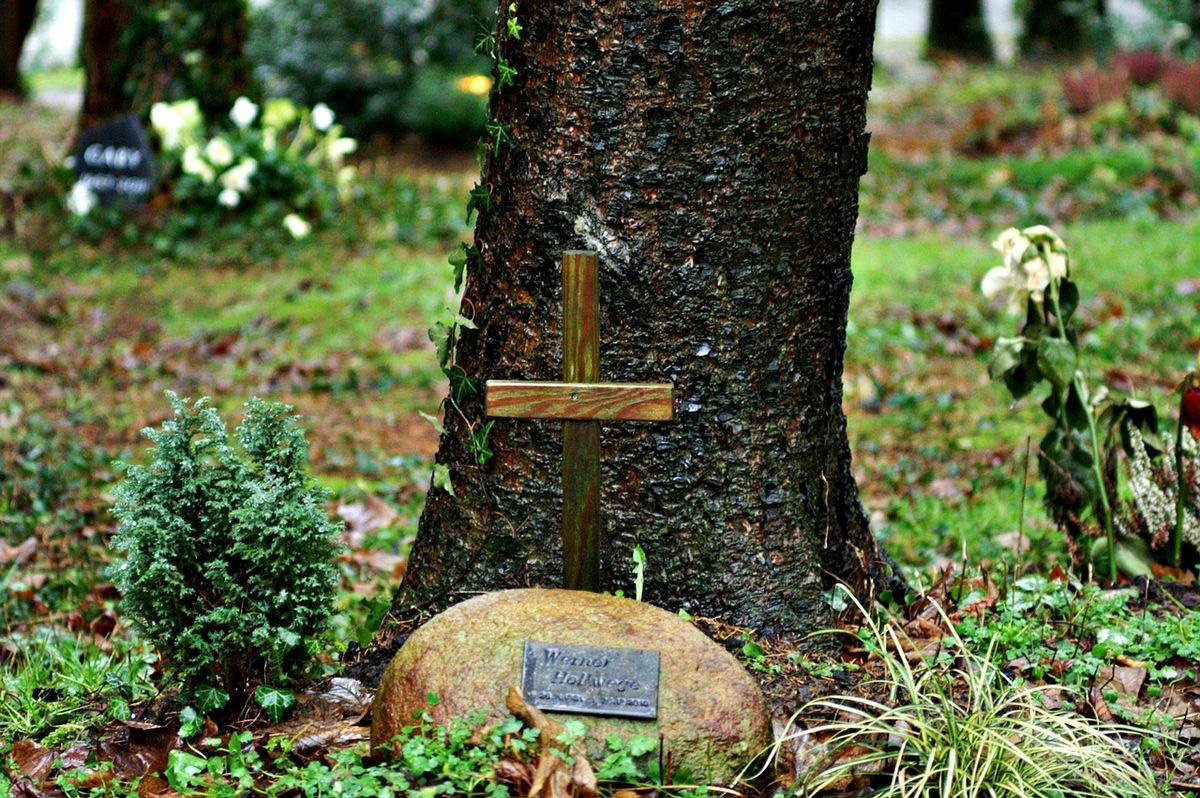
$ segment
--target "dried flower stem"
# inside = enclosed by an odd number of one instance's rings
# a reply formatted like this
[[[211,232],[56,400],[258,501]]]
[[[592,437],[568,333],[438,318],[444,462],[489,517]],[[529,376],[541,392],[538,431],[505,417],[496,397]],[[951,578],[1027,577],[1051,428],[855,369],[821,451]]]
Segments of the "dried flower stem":
[[[1073,378],[1074,386],[1081,400],[1091,439],[1093,477],[1096,481],[1102,512],[1102,525],[1107,536],[1110,581],[1114,582],[1118,579],[1116,556],[1115,536],[1112,518],[1112,511],[1103,474],[1099,437],[1095,418],[1091,404],[1091,396],[1078,368]],[[1069,341],[1064,326],[1062,312],[1059,305],[1057,283],[1049,296],[1060,335],[1064,341]],[[1059,406],[1065,408],[1065,399]]]
[[[1185,410],[1184,404],[1190,380],[1185,378],[1180,388],[1180,412],[1176,430],[1175,453],[1175,464],[1177,483],[1175,525],[1172,541],[1172,563],[1174,568],[1179,569],[1182,565],[1182,547],[1185,519],[1187,484],[1184,468],[1184,456],[1183,437]]]

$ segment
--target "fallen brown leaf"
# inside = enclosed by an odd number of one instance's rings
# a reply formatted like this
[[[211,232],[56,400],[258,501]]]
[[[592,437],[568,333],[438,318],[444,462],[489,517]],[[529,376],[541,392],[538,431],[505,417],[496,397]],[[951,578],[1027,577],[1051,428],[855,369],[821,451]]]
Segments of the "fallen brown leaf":
[[[345,540],[348,545],[353,546],[361,545],[366,536],[377,530],[388,526],[395,522],[398,516],[397,512],[389,505],[377,497],[368,495],[365,502],[338,506],[336,514],[346,522]]]
[[[508,710],[527,725],[539,730],[539,757],[529,790],[527,798],[537,798],[540,794],[550,798],[598,798],[597,780],[580,744],[572,744],[569,754],[573,761],[569,764],[553,751],[563,733],[563,727],[540,710],[526,703],[520,691],[515,687],[509,687],[506,703]]]
[[[12,761],[23,775],[33,783],[41,783],[51,770],[56,755],[54,751],[30,740],[21,740],[14,745],[10,755]]]
[[[12,546],[4,542],[0,542],[0,564],[7,565],[12,564],[21,565],[31,559],[36,552],[37,546],[37,537],[31,536],[18,545]]]

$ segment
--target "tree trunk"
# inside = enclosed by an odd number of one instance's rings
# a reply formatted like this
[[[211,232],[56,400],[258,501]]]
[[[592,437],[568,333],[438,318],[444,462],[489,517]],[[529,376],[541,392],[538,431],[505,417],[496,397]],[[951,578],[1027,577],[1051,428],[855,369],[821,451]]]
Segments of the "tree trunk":
[[[4,0],[0,12],[0,98],[9,97],[20,99],[25,96],[25,86],[20,73],[19,63],[25,41],[36,19],[37,11],[37,0]]]
[[[126,72],[115,67],[123,61],[120,50],[121,34],[129,21],[130,11],[125,0],[85,0],[84,21],[81,43],[81,53],[85,76],[85,88],[80,123],[82,129],[129,111],[124,88]]]
[[[129,112],[145,116],[153,102],[195,97],[206,115],[217,118],[227,113],[238,95],[250,92],[251,68],[244,51],[248,22],[246,0],[191,0],[169,4],[139,0],[86,0],[82,50],[86,79],[81,128]]]
[[[1107,7],[1106,0],[1028,0],[1020,42],[1020,48],[1023,56],[1039,58],[1077,54],[1090,44],[1090,36],[1098,22],[1106,18]]]
[[[674,382],[677,414],[674,423],[605,425],[601,443],[602,589],[632,591],[631,552],[639,544],[646,553],[645,601],[796,638],[828,625],[831,616],[821,591],[839,579],[866,595],[880,577],[880,556],[855,487],[840,401],[858,181],[866,166],[865,106],[871,79],[876,0],[806,3],[781,0],[626,0],[616,4],[519,2],[520,40],[501,35],[502,54],[517,71],[516,84],[493,97],[493,118],[511,126],[511,142],[484,160],[492,210],[482,212],[475,233],[483,264],[469,278],[463,306],[478,327],[463,333],[457,362],[469,375],[482,379],[557,379],[562,372],[561,252],[587,248],[600,252],[600,379],[620,382]],[[483,423],[483,396],[474,395],[448,416],[436,462],[448,466],[456,496],[431,489],[403,584],[368,660],[387,659],[405,622],[482,590],[561,583],[562,431],[558,423],[500,420],[490,434],[495,457],[479,468],[468,449],[466,423]]]
[[[987,27],[984,13],[983,0],[931,0],[927,46],[927,55],[933,58],[951,56],[980,61],[991,61],[994,57],[993,45]]]

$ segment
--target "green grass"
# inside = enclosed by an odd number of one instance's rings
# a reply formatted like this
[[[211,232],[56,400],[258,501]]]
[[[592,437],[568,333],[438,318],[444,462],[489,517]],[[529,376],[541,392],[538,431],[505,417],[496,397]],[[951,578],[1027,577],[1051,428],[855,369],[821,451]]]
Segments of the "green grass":
[[[31,72],[25,76],[30,91],[33,95],[48,91],[83,90],[85,78],[83,69],[79,67],[58,67],[60,68],[36,70]]]
[[[147,700],[157,693],[152,678],[157,658],[149,646],[130,635],[117,636],[104,647],[85,636],[50,628],[41,628],[28,635],[17,635],[7,638],[12,653],[0,665],[0,738],[10,741],[33,738],[48,746],[74,743],[87,732],[111,720],[130,720],[130,702]]]

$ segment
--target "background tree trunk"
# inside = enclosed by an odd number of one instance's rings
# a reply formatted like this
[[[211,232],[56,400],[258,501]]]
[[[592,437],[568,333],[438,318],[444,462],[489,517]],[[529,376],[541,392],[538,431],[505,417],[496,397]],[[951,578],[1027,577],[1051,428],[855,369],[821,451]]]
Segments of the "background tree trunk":
[[[141,0],[86,0],[82,49],[86,79],[81,128],[129,112],[145,116],[153,102],[195,97],[206,115],[213,117],[226,114],[237,96],[251,92],[251,66],[244,53],[248,24],[246,0],[191,0],[169,3]]]
[[[4,0],[0,7],[0,98],[10,97],[19,99],[25,97],[25,86],[20,73],[19,63],[25,41],[36,19],[37,13],[37,0]]]
[[[124,86],[127,75],[116,66],[123,62],[120,49],[122,32],[128,24],[130,11],[125,0],[85,0],[84,21],[81,43],[81,54],[85,77],[85,89],[79,127],[84,128],[129,111]]]
[[[517,69],[516,83],[493,99],[493,115],[511,128],[512,144],[487,155],[485,177],[494,210],[482,213],[475,233],[483,267],[469,278],[463,308],[479,327],[462,335],[458,364],[478,379],[557,379],[561,373],[561,251],[584,248],[600,251],[602,380],[675,382],[678,418],[670,424],[606,426],[602,435],[603,589],[632,591],[631,551],[638,544],[647,552],[646,601],[794,637],[830,622],[821,590],[839,578],[866,592],[879,574],[878,548],[856,493],[841,403],[843,361],[859,177],[866,169],[865,105],[871,79],[875,0],[833,2],[629,0],[612,5],[564,0],[551,3],[519,2],[520,40],[501,36],[503,56]],[[496,456],[480,469],[467,449],[464,422],[449,411],[437,461],[449,467],[457,498],[434,488],[428,498],[404,583],[370,657],[385,659],[395,645],[397,620],[446,606],[473,591],[561,583],[561,424],[499,420],[490,437]],[[483,397],[474,395],[462,408],[467,420],[481,422]]]
[[[993,44],[987,28],[982,0],[931,0],[927,46],[927,57],[954,56],[973,60],[990,61],[994,58]]]
[[[1019,48],[1024,56],[1041,58],[1075,54],[1093,44],[1088,34],[1097,33],[1097,27],[1106,17],[1106,0],[1027,0]]]

